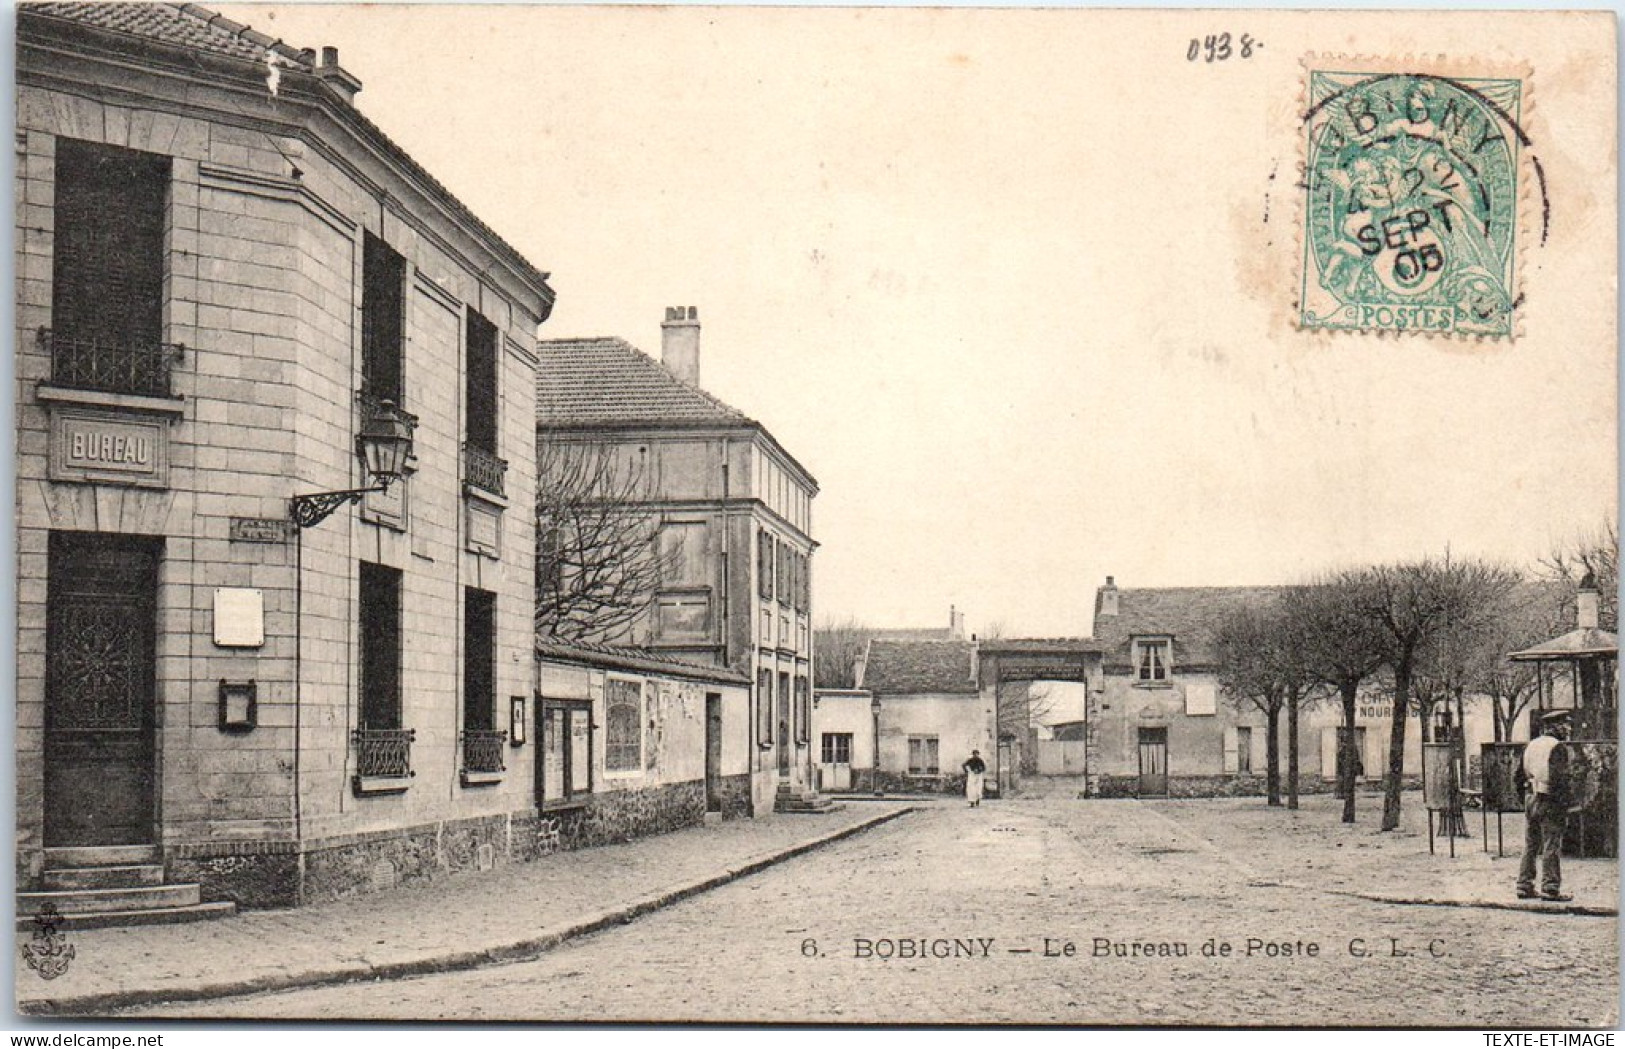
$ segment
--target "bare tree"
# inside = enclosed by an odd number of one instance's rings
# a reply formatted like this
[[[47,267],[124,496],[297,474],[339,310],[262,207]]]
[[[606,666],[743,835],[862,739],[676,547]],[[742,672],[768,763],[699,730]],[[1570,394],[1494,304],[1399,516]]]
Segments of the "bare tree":
[[[1342,822],[1355,822],[1355,721],[1359,689],[1383,666],[1382,642],[1370,620],[1357,611],[1358,572],[1342,572],[1319,580],[1310,585],[1289,590],[1282,597],[1282,619],[1292,625],[1292,642],[1303,679],[1335,690],[1342,703],[1343,723],[1339,733],[1339,790],[1344,800]]]
[[[1279,722],[1286,698],[1278,668],[1276,624],[1271,608],[1240,604],[1230,609],[1218,625],[1214,637],[1220,686],[1239,710],[1253,706],[1265,715],[1267,726],[1266,781],[1268,806],[1280,806],[1281,800]]]
[[[1517,581],[1515,574],[1503,567],[1475,561],[1461,562],[1422,560],[1377,566],[1357,573],[1352,583],[1358,614],[1373,626],[1380,640],[1384,661],[1391,673],[1394,696],[1384,788],[1383,830],[1393,830],[1399,826],[1405,729],[1416,673],[1431,648],[1441,647],[1455,630],[1469,636],[1494,616]]]
[[[1592,576],[1599,594],[1599,626],[1613,633],[1618,631],[1618,541],[1616,524],[1612,518],[1606,518],[1595,530],[1558,545],[1539,564],[1545,578],[1566,583],[1571,588],[1575,588],[1588,573]]]
[[[564,641],[605,641],[625,637],[635,622],[647,613],[662,582],[678,562],[682,552],[662,549],[659,541],[660,515],[651,508],[653,491],[645,456],[600,443],[561,442],[538,440],[536,591],[535,627],[538,636]]]
[[[815,646],[814,682],[817,688],[856,688],[855,665],[863,655],[870,640],[876,633],[874,629],[849,616],[841,620],[826,618],[814,630]]]
[[[1467,686],[1470,691],[1487,697],[1491,705],[1494,739],[1498,742],[1510,741],[1516,720],[1533,700],[1538,699],[1539,679],[1536,663],[1508,661],[1508,653],[1533,646],[1562,633],[1572,621],[1567,589],[1555,583],[1525,582],[1513,590],[1502,613],[1497,618],[1468,667]]]

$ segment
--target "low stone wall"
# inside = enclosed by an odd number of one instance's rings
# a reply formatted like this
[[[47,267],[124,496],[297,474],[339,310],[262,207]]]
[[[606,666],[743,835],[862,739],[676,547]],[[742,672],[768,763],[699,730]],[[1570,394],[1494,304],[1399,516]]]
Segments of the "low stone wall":
[[[705,795],[703,779],[643,789],[614,791],[593,794],[582,807],[559,811],[560,847],[573,848],[630,841],[636,838],[703,824],[705,809]]]
[[[165,850],[165,878],[172,883],[199,883],[204,901],[233,901],[239,908],[250,909],[294,906],[298,904],[302,857],[294,843],[261,843],[245,842],[222,854],[217,846],[203,850],[184,847]]]
[[[882,770],[862,769],[853,772],[853,790],[860,793],[911,794],[932,794],[963,795],[965,787],[965,776],[962,772],[946,773],[935,775],[913,775]],[[991,774],[987,780],[991,784]]]
[[[1217,776],[1169,776],[1167,797],[1179,798],[1267,796],[1267,778],[1261,775],[1221,775]],[[1102,798],[1131,798],[1139,796],[1139,777],[1134,775],[1119,776],[1103,775],[1094,778],[1095,788],[1092,796]],[[1316,777],[1299,779],[1299,796],[1336,793],[1337,783]],[[1362,794],[1380,794],[1383,785],[1379,779],[1363,782],[1358,788]],[[1402,781],[1402,786],[1407,790],[1420,788],[1420,777],[1407,776]],[[1288,793],[1284,775],[1281,788],[1283,798]]]
[[[530,858],[529,842],[534,839],[534,818],[521,813],[492,815],[424,824],[402,829],[366,833],[300,844],[291,842],[252,842],[180,844],[163,849],[166,880],[199,883],[204,900],[230,900],[245,909],[297,906],[407,885],[422,884],[447,875]]]

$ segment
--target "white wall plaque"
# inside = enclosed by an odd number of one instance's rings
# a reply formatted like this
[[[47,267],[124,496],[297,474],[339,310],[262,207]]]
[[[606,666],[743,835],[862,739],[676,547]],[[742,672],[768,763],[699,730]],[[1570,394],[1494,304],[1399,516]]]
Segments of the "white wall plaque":
[[[216,588],[214,592],[214,644],[223,647],[261,647],[264,643],[263,593],[260,589],[243,588]]]

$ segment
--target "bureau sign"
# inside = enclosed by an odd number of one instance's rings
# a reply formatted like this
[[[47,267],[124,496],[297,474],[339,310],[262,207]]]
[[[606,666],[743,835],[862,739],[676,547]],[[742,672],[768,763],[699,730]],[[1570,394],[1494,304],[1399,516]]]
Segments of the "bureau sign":
[[[61,480],[103,480],[130,484],[163,486],[166,482],[167,448],[164,424],[159,420],[136,419],[124,416],[60,409],[53,412],[53,435],[51,465],[51,478]]]

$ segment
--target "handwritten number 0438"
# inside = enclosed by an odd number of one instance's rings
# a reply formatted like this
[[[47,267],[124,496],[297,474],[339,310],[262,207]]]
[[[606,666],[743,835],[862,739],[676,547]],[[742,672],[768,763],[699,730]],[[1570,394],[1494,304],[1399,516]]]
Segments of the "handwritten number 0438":
[[[1228,60],[1235,56],[1244,59],[1252,57],[1253,51],[1262,47],[1262,43],[1254,40],[1249,34],[1243,34],[1234,40],[1229,32],[1191,39],[1187,51],[1187,60],[1193,62],[1203,59],[1209,63]]]

